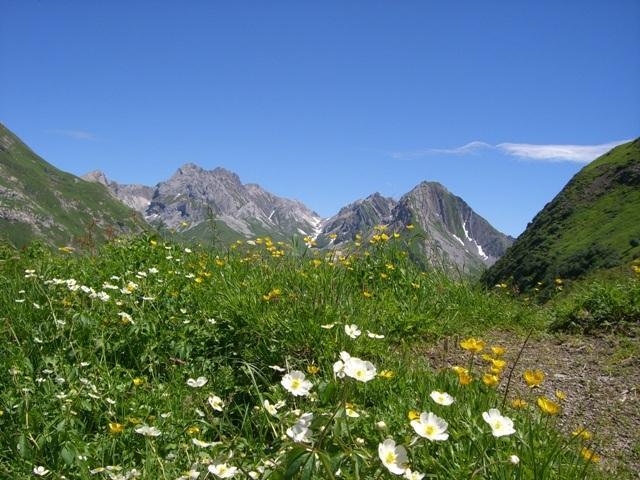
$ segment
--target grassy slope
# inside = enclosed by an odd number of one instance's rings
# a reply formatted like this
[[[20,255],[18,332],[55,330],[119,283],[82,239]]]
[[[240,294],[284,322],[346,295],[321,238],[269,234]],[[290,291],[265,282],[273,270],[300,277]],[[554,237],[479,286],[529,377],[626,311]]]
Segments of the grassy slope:
[[[50,227],[41,225],[37,227],[27,224],[3,220],[0,236],[18,246],[24,245],[36,237],[55,245],[71,243],[74,238],[86,236],[95,221],[96,227],[91,232],[97,241],[104,240],[107,235],[106,229],[112,228],[115,233],[140,231],[143,223],[134,211],[111,197],[103,185],[85,181],[54,167],[38,156],[5,127],[0,124],[0,137],[8,147],[0,149],[0,164],[3,174],[0,178],[0,186],[19,192],[22,197],[15,199],[0,199],[2,205],[7,208],[28,212],[45,221],[50,220],[55,224]]]
[[[580,171],[554,199],[538,214],[512,247],[483,277],[485,283],[490,286],[502,282],[512,282],[519,290],[526,291],[536,286],[537,281],[552,286],[554,278],[577,278],[596,269],[613,267],[629,262],[640,255],[640,139],[615,148]]]
[[[377,458],[377,444],[389,436],[408,446],[412,468],[437,478],[550,479],[601,478],[579,455],[580,442],[570,441],[548,426],[554,423],[534,409],[516,410],[504,405],[503,411],[515,420],[517,435],[495,439],[480,415],[502,399],[478,379],[482,372],[474,371],[475,382],[464,388],[450,370],[437,372],[417,353],[427,339],[452,334],[481,334],[492,328],[524,330],[544,326],[539,311],[503,295],[488,293],[465,282],[456,282],[434,271],[422,272],[406,258],[404,241],[398,240],[334,264],[311,252],[274,259],[261,247],[240,246],[227,254],[191,251],[142,239],[108,244],[94,257],[62,257],[33,246],[21,252],[0,249],[0,335],[6,340],[0,358],[0,477],[26,478],[38,464],[69,478],[90,479],[89,469],[119,464],[125,471],[137,467],[145,479],[176,478],[190,467],[202,472],[213,459],[224,460],[250,471],[267,458],[277,462],[256,478],[330,478],[339,467],[345,480],[391,478]],[[377,378],[363,385],[353,380],[334,381],[332,366],[342,349],[396,373],[391,379]],[[449,421],[450,440],[432,443],[423,439],[409,447],[415,434],[407,419],[407,410],[433,411]],[[315,401],[289,395],[279,384],[283,374],[270,369],[270,364],[303,370],[314,364],[320,371],[311,376]],[[316,463],[304,449],[287,439],[286,429],[295,422],[294,408],[314,412],[314,444],[324,462]],[[67,279],[110,293],[108,302],[92,299],[82,290],[44,283],[54,278]],[[451,408],[435,405],[428,396],[433,389],[449,391],[457,400]],[[148,440],[134,431],[140,422],[160,428],[162,435]],[[259,407],[264,399],[286,402],[276,418]],[[226,403],[223,412],[212,411],[206,399],[216,393]],[[344,325],[353,323],[363,332],[356,341],[345,336]],[[208,377],[208,384],[199,390],[186,386],[187,378]],[[102,286],[105,281],[124,288],[130,281],[136,282],[129,295]],[[469,356],[453,345],[446,353],[468,365]],[[223,442],[214,448],[193,446],[192,439]],[[345,417],[344,400],[362,415],[358,418]],[[516,453],[522,461],[515,471],[508,458]],[[122,424],[122,433],[110,432],[109,424]],[[374,429],[378,420],[386,421],[386,431]],[[369,338],[368,331],[386,335],[384,339]],[[120,312],[131,314],[131,322],[122,319]],[[132,379],[141,378],[145,383],[135,386]],[[319,433],[325,423],[327,435]],[[31,268],[35,276],[24,275]]]

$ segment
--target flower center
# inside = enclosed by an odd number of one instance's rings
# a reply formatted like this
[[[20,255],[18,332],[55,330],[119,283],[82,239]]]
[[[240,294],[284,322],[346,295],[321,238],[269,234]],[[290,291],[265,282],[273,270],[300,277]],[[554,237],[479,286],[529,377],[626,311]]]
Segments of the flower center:
[[[387,453],[385,458],[385,462],[389,464],[395,463],[396,457],[395,453],[390,451],[390,452]]]

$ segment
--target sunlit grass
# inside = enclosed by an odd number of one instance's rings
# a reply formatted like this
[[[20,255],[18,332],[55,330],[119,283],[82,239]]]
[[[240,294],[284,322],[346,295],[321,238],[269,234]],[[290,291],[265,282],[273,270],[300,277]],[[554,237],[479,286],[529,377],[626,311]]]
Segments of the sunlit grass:
[[[530,373],[531,398],[515,398],[498,387],[526,380],[509,376],[513,364],[505,360],[503,346],[486,344],[480,336],[491,328],[528,330],[543,324],[539,313],[504,295],[491,294],[434,271],[422,272],[406,258],[404,242],[380,233],[378,243],[345,257],[320,254],[310,242],[297,248],[265,239],[238,243],[229,251],[212,253],[195,247],[188,249],[149,238],[112,242],[93,256],[78,256],[70,251],[52,253],[35,245],[24,251],[3,250],[0,256],[3,348],[0,359],[0,477],[95,478],[328,478],[365,479],[398,477],[415,478],[570,479],[599,476],[591,465],[599,460],[590,437],[562,435],[554,426],[563,401],[539,398],[532,383],[550,381]],[[415,352],[428,340],[448,333],[475,337],[455,346],[456,368],[435,369]]]

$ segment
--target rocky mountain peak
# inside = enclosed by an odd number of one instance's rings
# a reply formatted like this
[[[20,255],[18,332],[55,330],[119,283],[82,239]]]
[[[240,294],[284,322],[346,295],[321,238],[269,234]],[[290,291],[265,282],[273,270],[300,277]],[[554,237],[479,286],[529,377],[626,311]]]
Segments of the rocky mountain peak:
[[[99,170],[94,170],[79,177],[89,182],[99,183],[103,185],[108,186],[110,182],[105,173]]]

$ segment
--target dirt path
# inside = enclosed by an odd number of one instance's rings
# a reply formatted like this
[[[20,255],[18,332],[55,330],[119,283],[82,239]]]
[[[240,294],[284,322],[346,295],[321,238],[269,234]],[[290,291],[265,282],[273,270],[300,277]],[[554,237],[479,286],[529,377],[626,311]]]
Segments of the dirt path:
[[[628,478],[639,478],[640,464],[640,337],[606,336],[601,337],[569,335],[555,336],[533,335],[529,340],[514,371],[509,397],[513,398],[517,394],[530,398],[531,392],[522,379],[524,369],[541,369],[547,377],[535,394],[554,399],[556,390],[564,392],[567,398],[563,402],[563,411],[558,420],[559,427],[569,433],[583,426],[594,434],[594,445],[603,458],[602,468]],[[459,338],[446,338],[426,352],[433,365],[438,368],[460,363]],[[489,345],[499,345],[508,348],[505,357],[511,366],[524,342],[524,336],[504,332],[483,336]],[[506,367],[504,378],[509,372],[510,366]]]

